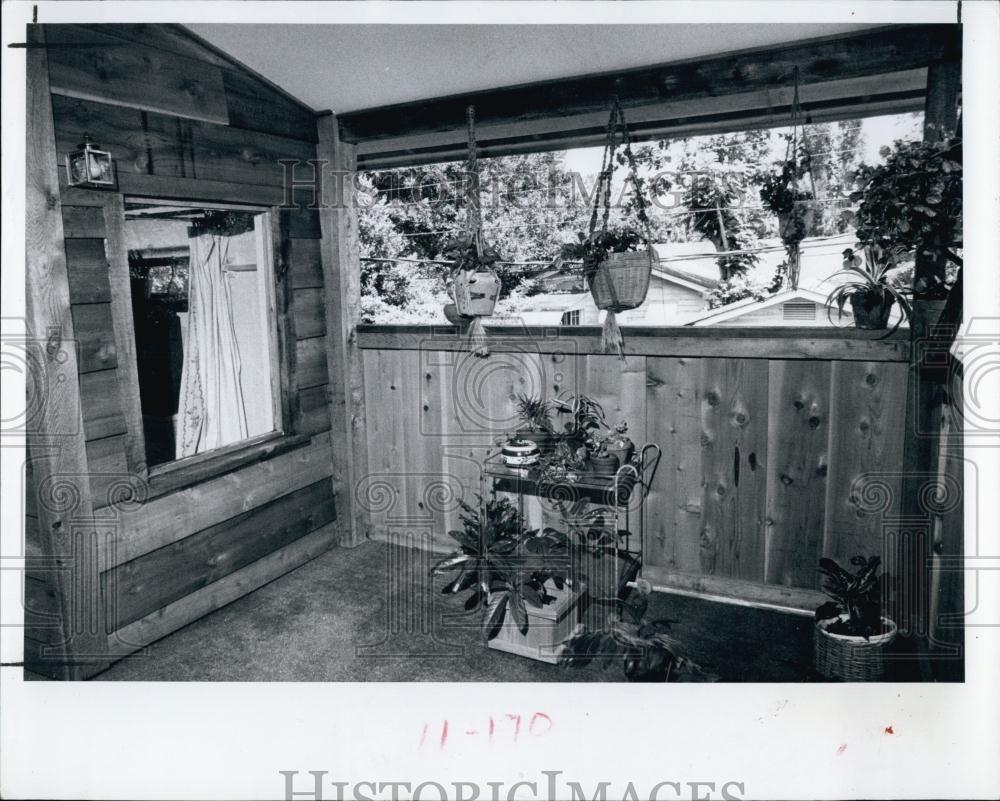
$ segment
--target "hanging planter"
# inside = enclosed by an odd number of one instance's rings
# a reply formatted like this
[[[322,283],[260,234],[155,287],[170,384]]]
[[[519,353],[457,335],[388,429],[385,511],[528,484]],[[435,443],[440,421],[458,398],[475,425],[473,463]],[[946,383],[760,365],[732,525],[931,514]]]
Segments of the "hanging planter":
[[[445,315],[450,321],[457,317],[462,322],[468,322],[470,349],[476,356],[487,357],[489,353],[482,319],[493,314],[499,296],[501,285],[499,278],[491,267],[500,260],[499,253],[483,241],[476,140],[475,135],[475,109],[470,105],[467,109],[468,137],[468,154],[466,192],[467,213],[465,234],[450,241],[443,249],[445,257],[454,262],[451,284],[454,306],[450,304],[445,307]]]
[[[606,312],[602,336],[602,349],[606,352],[616,352],[624,361],[624,340],[616,318],[617,313],[639,307],[645,300],[653,267],[657,257],[652,247],[652,235],[642,188],[622,109],[616,96],[613,101],[607,129],[607,137],[590,220],[588,237],[579,244],[564,250],[564,256],[582,257],[584,276],[597,308]],[[636,193],[637,213],[641,228],[609,230],[612,179],[616,162],[616,151],[620,143],[623,148],[631,182]],[[601,227],[597,228],[598,215],[602,210]]]
[[[794,87],[790,122],[791,132],[784,159],[772,172],[761,175],[760,197],[764,206],[778,217],[778,231],[788,255],[788,280],[794,290],[798,285],[800,262],[800,244],[806,237],[814,235],[822,222],[822,210],[817,203],[815,183],[811,165],[811,156],[805,134],[799,97],[799,74],[797,66],[794,71]],[[808,175],[808,189],[802,184]]]

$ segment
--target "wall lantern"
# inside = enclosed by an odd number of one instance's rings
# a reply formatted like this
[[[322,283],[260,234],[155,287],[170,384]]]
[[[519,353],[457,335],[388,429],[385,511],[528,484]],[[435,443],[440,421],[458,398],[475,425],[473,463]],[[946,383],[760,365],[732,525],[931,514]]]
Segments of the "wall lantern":
[[[96,188],[113,187],[115,183],[114,170],[111,153],[99,149],[99,145],[92,140],[89,135],[84,134],[84,141],[78,145],[77,149],[66,156],[66,161],[68,181],[71,186],[78,186]]]

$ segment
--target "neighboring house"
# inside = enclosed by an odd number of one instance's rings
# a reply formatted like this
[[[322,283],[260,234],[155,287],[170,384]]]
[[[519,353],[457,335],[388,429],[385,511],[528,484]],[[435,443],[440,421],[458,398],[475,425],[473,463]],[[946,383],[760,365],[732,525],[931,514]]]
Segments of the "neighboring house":
[[[801,287],[795,290],[783,290],[760,301],[750,298],[714,309],[688,323],[693,326],[738,326],[743,327],[766,326],[830,326],[825,304],[826,295]],[[834,324],[849,325],[854,321],[848,306],[842,320],[837,320],[836,312],[832,315]]]

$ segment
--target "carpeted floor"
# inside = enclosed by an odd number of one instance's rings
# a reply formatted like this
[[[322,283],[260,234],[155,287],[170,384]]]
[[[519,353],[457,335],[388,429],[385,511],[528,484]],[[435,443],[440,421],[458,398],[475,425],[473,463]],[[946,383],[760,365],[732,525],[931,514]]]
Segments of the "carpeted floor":
[[[337,548],[243,598],[152,644],[145,652],[116,663],[96,680],[151,681],[623,681],[620,668],[588,667],[570,670],[483,647],[476,614],[464,613],[462,599],[440,595],[441,578],[431,587],[426,576],[434,556],[414,550],[370,542],[353,549]],[[684,653],[723,681],[801,681],[808,678],[810,620],[769,611],[724,605],[677,596],[654,593],[653,616],[673,620],[673,635],[684,644]]]
[[[477,613],[463,612],[463,597],[445,597],[439,591],[444,582],[440,577],[429,583],[428,568],[438,557],[412,549],[371,542],[353,549],[334,549],[241,599],[193,623],[112,666],[94,680],[143,681],[489,681],[493,682],[624,681],[619,662],[609,667],[594,665],[570,670],[484,647]],[[706,673],[687,675],[681,680],[739,682],[797,682],[818,680],[812,669],[812,620],[808,617],[654,592],[647,616],[671,621],[671,634],[681,645],[680,654],[697,663]],[[916,680],[904,670],[894,680]],[[43,678],[26,670],[29,681]]]

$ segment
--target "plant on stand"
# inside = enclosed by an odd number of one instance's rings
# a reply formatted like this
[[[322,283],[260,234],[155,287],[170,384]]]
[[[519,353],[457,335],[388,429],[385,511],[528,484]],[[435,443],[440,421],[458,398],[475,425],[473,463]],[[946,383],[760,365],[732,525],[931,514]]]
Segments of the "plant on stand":
[[[558,433],[554,450],[542,463],[542,475],[546,480],[557,483],[563,481],[573,482],[579,479],[582,473],[589,472],[591,455],[598,451],[602,429],[606,429],[607,425],[603,408],[599,403],[584,395],[558,396],[552,403],[557,414],[569,416]]]
[[[517,430],[516,435],[518,439],[531,441],[536,443],[542,452],[546,452],[553,447],[556,437],[556,433],[551,420],[551,407],[549,403],[541,398],[518,393],[516,401],[517,413],[523,425]]]
[[[849,560],[854,572],[845,569],[828,557],[819,560],[819,569],[824,577],[823,589],[831,599],[818,607],[815,613],[815,658],[817,671],[824,676],[851,681],[869,681],[882,679],[885,675],[885,652],[896,638],[897,630],[895,623],[883,614],[883,600],[889,588],[889,579],[878,571],[882,563],[878,556],[867,557],[858,554]]]
[[[886,330],[894,303],[899,305],[901,314],[892,330],[897,329],[904,319],[910,320],[911,308],[906,296],[906,291],[892,282],[891,273],[900,266],[899,261],[905,255],[899,247],[884,249],[878,245],[871,245],[864,248],[863,262],[852,253],[845,259],[844,268],[833,276],[841,275],[847,279],[830,293],[826,300],[827,309],[829,318],[835,305],[838,310],[838,321],[842,318],[845,305],[850,302],[856,328],[875,330]]]

